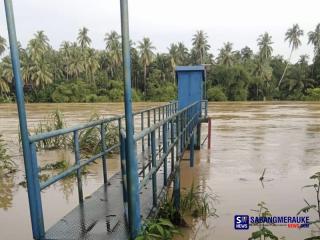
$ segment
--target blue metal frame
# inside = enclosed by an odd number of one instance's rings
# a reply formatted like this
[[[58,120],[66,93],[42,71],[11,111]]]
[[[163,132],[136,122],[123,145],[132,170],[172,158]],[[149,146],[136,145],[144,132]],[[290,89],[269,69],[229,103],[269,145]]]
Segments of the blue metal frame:
[[[83,203],[83,194],[81,176],[82,168],[96,159],[102,159],[104,183],[107,183],[107,162],[106,155],[115,149],[120,147],[121,170],[123,181],[123,199],[131,238],[133,239],[137,236],[141,225],[139,192],[152,178],[153,205],[157,207],[158,195],[156,179],[159,170],[163,165],[164,173],[164,188],[169,185],[174,177],[174,200],[177,208],[179,207],[180,189],[180,160],[184,150],[190,142],[191,150],[190,165],[193,165],[194,154],[193,150],[194,132],[202,117],[207,117],[207,102],[203,101],[194,103],[179,111],[177,102],[172,102],[166,105],[132,113],[131,90],[131,77],[128,8],[128,0],[120,0],[122,41],[124,69],[125,103],[125,115],[99,120],[69,128],[62,129],[46,133],[30,136],[28,132],[26,111],[24,102],[23,83],[20,70],[20,64],[12,4],[12,0],[4,0],[7,21],[11,55],[15,84],[16,99],[17,103],[27,183],[28,194],[33,236],[34,239],[44,239],[45,231],[41,198],[41,191],[60,180],[76,172],[78,185],[79,203]],[[44,182],[40,183],[38,176],[39,172],[35,143],[51,138],[70,133],[73,134],[74,144],[75,164],[69,168]],[[80,131],[89,128],[99,128],[101,136],[101,152],[87,159],[81,159],[80,153],[79,136]],[[148,153],[151,147],[151,155],[147,165],[143,164],[142,179],[139,183],[138,162],[136,149],[138,140],[142,142],[142,152],[145,152],[144,140],[147,136]],[[106,148],[105,125],[112,123],[119,126],[119,143]],[[138,134],[134,134],[134,124],[135,116],[140,116],[141,122],[141,130]],[[147,113],[147,128],[144,128],[144,113]],[[170,154],[171,171],[168,175],[168,158]],[[125,119],[125,130],[121,128],[123,119]],[[153,123],[151,127],[151,112],[153,112]],[[155,138],[158,131],[158,139]],[[158,142],[158,149],[155,147]],[[158,110],[158,120],[156,114]]]

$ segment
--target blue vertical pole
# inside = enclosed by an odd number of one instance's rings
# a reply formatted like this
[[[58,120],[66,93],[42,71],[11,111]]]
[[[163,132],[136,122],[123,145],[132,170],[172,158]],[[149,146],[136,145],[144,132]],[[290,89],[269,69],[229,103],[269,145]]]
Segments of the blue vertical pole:
[[[128,201],[129,227],[131,240],[135,238],[140,230],[141,225],[140,210],[139,185],[138,172],[138,165],[136,155],[136,145],[134,139],[134,135],[133,124],[134,126],[132,111],[131,83],[131,65],[129,35],[129,27],[128,4],[128,0],[120,0],[121,18],[122,46],[123,63],[124,81],[124,92],[126,132],[126,161]]]
[[[151,145],[152,163],[152,168],[155,169],[156,167],[156,150],[155,133],[155,129],[151,134]],[[152,182],[153,200],[153,206],[157,206],[157,171],[155,171],[152,175]]]
[[[79,141],[78,130],[74,131],[74,147],[75,157],[75,161],[78,166],[80,165],[80,150]],[[78,190],[78,194],[79,202],[82,203],[83,201],[83,195],[82,184],[81,173],[81,169],[80,167],[77,171],[77,178]]]
[[[103,123],[100,126],[101,142],[101,146],[102,152],[105,152],[106,150],[106,141],[105,137],[106,137],[105,127]],[[106,154],[103,154],[102,157],[103,170],[103,174],[104,184],[107,184],[108,180],[107,179],[107,167],[106,158]]]
[[[177,135],[176,135],[178,142],[177,140],[176,153],[176,160],[174,176],[174,186],[173,193],[174,207],[177,209],[181,208],[180,207],[180,167],[181,141],[181,137],[179,137],[181,131],[180,130],[180,115],[178,115],[176,119],[176,129]]]
[[[25,108],[24,99],[23,84],[20,69],[20,64],[18,47],[17,42],[12,0],[4,0],[7,24],[10,47],[11,58],[13,70],[15,85],[16,99],[18,111],[20,131],[23,151],[24,159],[25,170],[27,181],[28,196],[32,227],[33,237],[35,239],[40,239],[44,237],[44,228],[42,206],[40,189],[38,177],[38,167],[36,161],[36,157],[35,148],[32,152],[28,134],[27,120]]]
[[[171,145],[175,140],[174,133],[175,135],[174,126],[174,120],[172,119],[170,123],[170,127],[171,127],[170,131],[171,135]],[[174,171],[174,160],[175,162],[174,155],[174,147],[172,147],[171,156],[171,175]]]
[[[190,167],[193,167],[194,165],[194,133],[192,132],[190,143]]]
[[[168,135],[167,137],[168,133],[168,127],[167,122],[163,124],[163,153],[164,155],[167,154],[168,148]],[[164,162],[164,186],[167,186],[167,157],[165,157]]]

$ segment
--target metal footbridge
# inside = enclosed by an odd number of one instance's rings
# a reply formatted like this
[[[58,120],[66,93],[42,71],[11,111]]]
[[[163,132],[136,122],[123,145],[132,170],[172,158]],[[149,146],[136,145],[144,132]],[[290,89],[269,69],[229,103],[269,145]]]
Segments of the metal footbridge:
[[[139,232],[144,220],[155,215],[163,197],[167,192],[168,188],[172,188],[174,204],[178,209],[180,201],[180,162],[186,149],[190,150],[190,168],[194,163],[194,148],[200,148],[201,122],[211,123],[207,116],[208,103],[203,98],[203,88],[205,76],[205,70],[203,66],[177,67],[178,91],[178,101],[171,102],[165,105],[137,112],[132,112],[130,54],[128,18],[128,5],[127,0],[121,0],[121,17],[124,78],[125,114],[121,116],[111,117],[72,127],[35,135],[29,135],[24,99],[23,84],[20,69],[19,54],[11,0],[4,0],[5,6],[15,84],[16,102],[17,102],[27,184],[33,239],[134,239]],[[75,174],[77,181],[79,205],[51,227],[45,227],[44,216],[41,199],[42,191],[57,182]],[[40,181],[39,177],[40,171],[36,147],[39,142],[67,135],[72,135],[73,141],[74,165],[45,181]],[[103,183],[88,199],[84,199],[82,187],[82,169],[94,161],[102,161]],[[100,130],[100,152],[87,158],[82,158],[79,137],[81,132],[93,128]],[[120,151],[121,171],[113,176],[107,177],[108,163],[108,154],[116,149]],[[110,125],[117,128],[118,136],[118,141],[110,145],[107,132]],[[210,135],[208,135],[208,145],[210,148]]]

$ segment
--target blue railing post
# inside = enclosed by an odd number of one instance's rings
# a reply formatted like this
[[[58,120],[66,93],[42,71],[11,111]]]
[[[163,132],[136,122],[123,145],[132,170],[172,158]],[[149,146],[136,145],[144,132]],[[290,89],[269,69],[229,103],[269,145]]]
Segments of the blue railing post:
[[[148,128],[150,128],[151,123],[150,116],[150,110],[148,110],[147,114],[148,118],[147,121],[148,119],[147,124]],[[148,148],[149,150],[151,145],[149,144],[151,144],[150,135],[149,133],[148,136]]]
[[[126,207],[127,201],[128,203],[127,188],[127,179],[125,163],[126,156],[125,155],[125,139],[120,132],[120,156],[121,170],[123,185],[122,183],[123,191],[123,200]],[[127,217],[127,213],[126,211],[126,215]]]
[[[75,161],[76,165],[80,165],[80,153],[79,138],[78,131],[74,131],[74,143]],[[78,190],[78,194],[79,202],[82,203],[83,201],[83,195],[82,182],[81,173],[81,169],[80,167],[77,171],[77,178]]]
[[[194,165],[194,133],[192,132],[190,143],[190,167],[193,167]]]
[[[42,205],[40,188],[40,184],[38,176],[39,172],[39,168],[37,162],[36,146],[33,142],[30,146],[31,146],[31,162],[33,174],[32,175],[32,179],[27,180],[27,181],[31,181],[32,185],[33,185],[34,191],[38,197],[33,197],[33,200],[36,208],[34,217],[35,217],[34,221],[36,221],[36,225],[38,225],[39,236],[40,237],[35,239],[42,239],[42,238],[45,234],[44,229],[44,225],[43,212]]]
[[[106,150],[106,138],[105,138],[106,136],[105,127],[103,123],[100,126],[101,142],[101,146],[102,152],[105,152]],[[107,154],[103,154],[102,157],[103,173],[104,184],[107,184],[108,180],[107,172],[106,155]]]
[[[180,120],[180,115],[178,115],[176,121],[177,142],[176,151],[176,162],[175,167],[174,184],[173,195],[174,203],[174,207],[177,209],[181,208],[180,207],[180,158],[181,148],[180,125],[181,124]]]
[[[152,169],[155,169],[157,167],[156,160],[156,148],[155,135],[155,131],[152,131],[151,136],[151,147],[152,165]],[[153,206],[157,206],[157,172],[155,171],[152,175],[152,189],[153,195],[152,193],[153,199]]]
[[[134,139],[134,131],[133,124],[134,126],[132,111],[131,81],[131,65],[130,50],[129,27],[128,4],[128,0],[120,0],[121,18],[122,46],[123,63],[124,81],[124,92],[126,132],[126,162],[127,180],[128,202],[129,227],[131,240],[135,238],[140,230],[141,225],[139,188],[138,167],[136,152],[136,145]]]
[[[168,134],[167,134],[168,132],[167,123],[164,123],[163,126],[163,153],[164,155],[167,154],[168,148]],[[167,157],[165,157],[164,162],[164,186],[167,186]]]
[[[12,0],[4,0],[7,24],[10,47],[11,58],[14,77],[16,98],[17,106],[18,110],[20,131],[24,158],[25,171],[26,175],[29,204],[31,218],[33,237],[35,239],[40,239],[44,237],[44,228],[42,207],[40,189],[38,177],[38,167],[36,162],[35,149],[32,150],[29,139],[28,133],[27,120],[24,101],[23,83],[21,75],[20,66],[19,54],[17,42]]]
[[[170,130],[172,131],[170,131],[171,135],[171,144],[173,143],[175,138],[174,133],[175,135],[174,126],[174,119],[172,119],[170,124],[171,128]],[[175,162],[174,155],[174,147],[172,147],[171,156],[171,175],[174,171],[174,160]]]

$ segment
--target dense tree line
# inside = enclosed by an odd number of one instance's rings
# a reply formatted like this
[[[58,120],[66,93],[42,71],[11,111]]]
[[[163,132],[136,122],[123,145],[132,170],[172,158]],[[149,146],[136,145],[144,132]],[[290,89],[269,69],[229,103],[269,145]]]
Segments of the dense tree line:
[[[267,32],[260,35],[257,40],[258,52],[254,53],[247,45],[240,50],[234,50],[232,43],[226,42],[215,58],[210,52],[211,48],[208,42],[208,35],[203,31],[197,31],[192,38],[192,48],[188,49],[182,42],[172,43],[168,48],[166,53],[158,53],[151,40],[146,37],[136,43],[131,42],[132,74],[133,99],[138,100],[167,101],[176,97],[175,69],[176,65],[186,65],[205,64],[207,68],[207,96],[209,100],[221,101],[226,100],[320,100],[320,23],[316,26],[315,30],[308,33],[308,42],[314,49],[314,58],[309,62],[308,55],[302,55],[297,63],[291,63],[292,53],[302,45],[300,38],[305,32],[295,23],[285,34],[284,38],[292,49],[287,59],[281,56],[273,54],[273,47],[272,36]],[[92,102],[121,101],[123,97],[121,36],[115,31],[105,34],[105,50],[99,50],[92,48],[88,29],[84,27],[79,30],[76,42],[62,42],[59,49],[53,49],[48,38],[43,31],[38,31],[24,49],[19,43],[22,77],[25,84],[26,100],[30,102]],[[14,100],[14,83],[10,56],[2,56],[8,47],[5,39],[0,36],[0,53],[2,59],[0,63],[0,102],[10,101]]]

